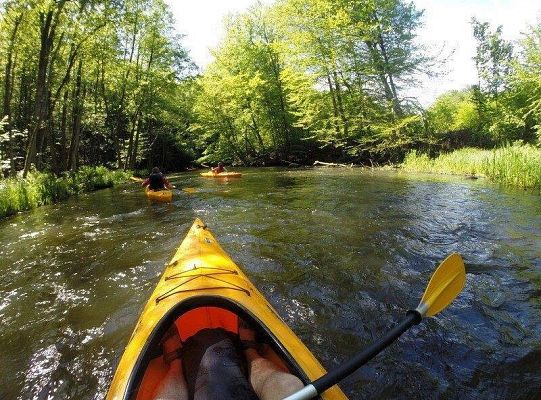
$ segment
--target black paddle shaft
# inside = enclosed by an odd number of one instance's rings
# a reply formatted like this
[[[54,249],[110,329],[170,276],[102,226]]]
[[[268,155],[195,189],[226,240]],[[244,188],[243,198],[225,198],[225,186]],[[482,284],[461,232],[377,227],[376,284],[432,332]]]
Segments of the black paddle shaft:
[[[316,380],[312,384],[316,389],[318,394],[320,394],[346,377],[365,364],[393,342],[412,326],[420,323],[422,317],[420,313],[414,310],[408,311],[404,320],[392,329],[384,336],[341,366]]]

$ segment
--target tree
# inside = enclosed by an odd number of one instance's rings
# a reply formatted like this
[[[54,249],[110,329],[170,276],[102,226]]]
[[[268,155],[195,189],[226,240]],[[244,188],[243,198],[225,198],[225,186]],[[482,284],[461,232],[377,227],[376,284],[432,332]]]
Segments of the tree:
[[[482,23],[473,17],[472,22],[473,34],[477,42],[476,53],[474,58],[478,76],[478,85],[473,88],[474,98],[480,119],[480,130],[490,134],[493,140],[501,143],[514,138],[516,130],[510,123],[513,118],[506,118],[511,116],[510,111],[507,107],[509,104],[506,91],[508,79],[511,72],[511,63],[513,52],[513,45],[502,38],[502,26],[498,26],[493,32],[489,23]]]
[[[434,143],[449,149],[466,146],[481,146],[487,144],[487,140],[479,129],[480,125],[479,116],[477,112],[472,88],[470,88],[460,91],[450,91],[439,96],[427,111],[428,116],[429,128],[434,134]]]
[[[182,38],[174,33],[172,17],[163,0],[128,0],[121,2],[114,0],[11,0],[3,3],[3,16],[0,22],[0,64],[4,72],[1,84],[3,100],[2,111],[7,116],[6,137],[1,149],[1,156],[9,159],[9,170],[13,173],[22,167],[26,175],[32,165],[41,170],[51,170],[58,174],[68,169],[74,170],[83,164],[102,164],[132,168],[138,164],[143,156],[142,145],[158,132],[164,132],[177,139],[176,129],[186,129],[173,122],[173,117],[164,118],[165,110],[176,113],[181,111],[170,105],[176,102],[177,89],[190,74],[191,65],[187,54],[180,42]],[[171,124],[165,127],[160,121],[168,120]],[[28,131],[28,140],[23,139],[24,131]],[[22,155],[24,160],[24,166],[19,163]],[[176,145],[180,146],[181,140],[175,140]]]
[[[477,42],[476,53],[474,58],[478,76],[478,87],[481,92],[487,94],[493,98],[497,98],[499,93],[501,93],[505,88],[507,77],[510,72],[511,62],[513,54],[513,45],[502,38],[502,26],[498,26],[495,31],[491,32],[490,24],[486,22],[482,23],[476,19],[472,18],[473,35]]]
[[[414,41],[422,13],[416,10],[413,4],[398,0],[380,0],[360,3],[346,0],[335,1],[325,0],[285,0],[277,4],[276,18],[281,34],[283,58],[288,69],[289,82],[303,83],[303,91],[291,86],[289,98],[296,104],[299,121],[313,120],[302,115],[303,110],[309,116],[318,116],[319,124],[309,124],[317,129],[314,133],[319,140],[327,146],[344,151],[348,156],[371,157],[370,152],[395,153],[396,147],[392,144],[400,136],[400,142],[413,144],[415,131],[407,127],[420,119],[412,115],[407,103],[400,96],[400,90],[414,82],[417,75],[426,71],[433,59]],[[306,89],[306,82],[313,81],[312,91]],[[319,91],[323,96],[313,95],[313,90]],[[311,77],[306,80],[302,75]]]
[[[248,13],[231,18],[228,23],[226,38],[219,48],[214,52],[215,59],[199,82],[201,89],[195,108],[198,123],[194,127],[194,132],[201,132],[200,146],[204,149],[204,156],[211,161],[226,159],[247,164],[256,163],[275,163],[288,158],[294,144],[299,138],[299,131],[293,125],[293,119],[286,99],[288,94],[283,79],[283,65],[281,57],[276,48],[276,32],[265,8],[259,5],[252,8]]]
[[[506,100],[507,109],[511,110],[505,120],[514,126],[519,138],[528,142],[532,142],[536,141],[541,144],[541,23],[536,26],[530,26],[520,43],[520,57],[513,64],[512,72],[508,78],[509,94]]]

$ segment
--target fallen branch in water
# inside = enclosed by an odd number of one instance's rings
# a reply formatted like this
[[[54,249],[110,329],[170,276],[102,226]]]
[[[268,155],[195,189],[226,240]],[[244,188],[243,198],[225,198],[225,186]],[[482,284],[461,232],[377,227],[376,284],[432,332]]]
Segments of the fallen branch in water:
[[[283,160],[280,161],[286,164],[290,167],[300,167],[301,165],[301,164],[285,160],[281,159]]]
[[[331,163],[322,162],[317,160],[316,160],[313,165],[315,166],[322,165],[320,166],[333,167],[340,167],[351,168],[355,165],[353,163],[349,164]]]

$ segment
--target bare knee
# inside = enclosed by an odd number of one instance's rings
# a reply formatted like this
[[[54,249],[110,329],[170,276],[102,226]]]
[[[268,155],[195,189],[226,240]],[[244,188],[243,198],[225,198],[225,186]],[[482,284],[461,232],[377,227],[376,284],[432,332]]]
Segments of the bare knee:
[[[282,399],[294,393],[303,388],[303,385],[299,378],[291,374],[278,371],[269,376],[268,382],[268,389],[264,392],[269,393],[269,397],[265,396],[261,400],[275,400]]]
[[[289,395],[294,393],[299,390],[304,386],[298,377],[293,375],[276,369],[271,363],[266,360],[261,360],[258,366],[259,368],[252,369],[251,380],[254,389],[261,400],[280,400]]]

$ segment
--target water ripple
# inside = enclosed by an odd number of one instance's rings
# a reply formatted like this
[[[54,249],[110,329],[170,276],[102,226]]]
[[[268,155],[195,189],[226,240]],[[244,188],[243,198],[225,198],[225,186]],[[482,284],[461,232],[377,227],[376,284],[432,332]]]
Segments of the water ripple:
[[[0,353],[5,361],[0,367],[0,398],[103,399],[116,365],[138,317],[162,271],[196,215],[203,218],[226,249],[284,319],[327,368],[338,365],[392,327],[409,307],[415,307],[434,268],[453,250],[463,253],[467,266],[467,281],[463,292],[448,310],[409,331],[396,343],[340,385],[351,398],[493,399],[534,399],[541,391],[541,260],[541,215],[538,194],[500,189],[481,181],[466,181],[459,177],[404,176],[400,174],[349,170],[297,170],[265,169],[228,183],[200,179],[197,174],[180,174],[172,179],[177,186],[197,188],[197,193],[176,192],[173,204],[150,204],[136,185],[104,190],[18,215],[0,224]]]

